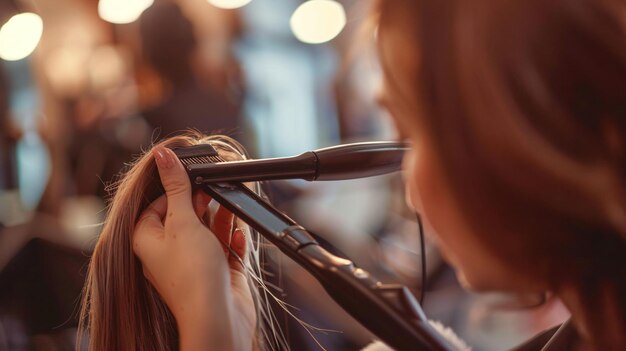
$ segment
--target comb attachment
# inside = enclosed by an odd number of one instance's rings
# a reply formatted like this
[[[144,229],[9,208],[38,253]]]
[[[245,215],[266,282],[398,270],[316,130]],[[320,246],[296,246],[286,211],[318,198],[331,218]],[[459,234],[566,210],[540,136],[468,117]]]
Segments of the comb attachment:
[[[180,160],[182,164],[186,167],[195,164],[210,164],[214,163],[225,162],[225,161],[211,145],[207,144],[202,144],[186,147],[182,147],[173,149],[174,152]]]

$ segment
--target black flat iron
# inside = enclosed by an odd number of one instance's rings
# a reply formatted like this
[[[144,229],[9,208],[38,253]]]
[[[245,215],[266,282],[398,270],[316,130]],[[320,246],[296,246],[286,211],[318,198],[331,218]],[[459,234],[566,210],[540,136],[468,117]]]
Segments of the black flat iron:
[[[358,178],[388,173],[401,169],[402,154],[408,149],[406,144],[394,142],[372,142],[344,145],[308,152],[295,157],[231,162],[224,162],[210,145],[201,145],[173,150],[185,166],[195,187],[199,187],[261,234],[288,256],[314,276],[337,303],[365,327],[387,344],[397,350],[417,350],[450,351],[455,350],[429,323],[416,299],[406,286],[391,284],[383,284],[348,259],[334,255],[320,245],[308,231],[245,186],[240,182],[279,179],[333,180]]]
[[[174,150],[185,167],[193,183],[239,182],[287,179],[301,179],[313,181],[345,180],[380,175],[400,170],[403,153],[409,149],[407,144],[396,142],[365,142],[340,145],[307,152],[291,157],[273,158],[226,162],[220,157],[215,149],[209,145],[203,144]]]

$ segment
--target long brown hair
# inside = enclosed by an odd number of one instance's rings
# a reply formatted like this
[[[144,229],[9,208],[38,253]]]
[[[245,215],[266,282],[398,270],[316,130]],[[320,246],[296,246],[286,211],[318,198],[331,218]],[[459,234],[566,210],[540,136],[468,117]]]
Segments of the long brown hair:
[[[143,274],[141,263],[132,251],[132,234],[139,216],[151,202],[164,193],[152,154],[147,152],[132,164],[120,180],[111,187],[114,195],[109,205],[107,217],[92,256],[84,291],[79,328],[79,348],[83,336],[89,336],[89,350],[178,350],[178,331],[173,315]],[[187,135],[176,136],[161,142],[162,147],[173,148],[208,143],[215,147],[223,158],[228,161],[243,159],[245,152],[237,142],[225,136],[207,136],[191,132]],[[249,265],[250,261],[258,261],[259,244],[252,242],[253,236],[247,235],[249,256],[246,260],[246,272],[249,276],[250,287],[263,286],[259,266]],[[269,340],[269,335],[276,330],[267,331],[264,324],[272,322],[272,315],[267,309],[267,302],[253,289],[253,296],[257,309],[259,342],[264,337]],[[276,336],[272,335],[276,345],[281,343]]]
[[[444,168],[445,180],[477,236],[495,254],[529,279],[546,285],[558,294],[566,288],[575,288],[578,310],[576,314],[595,349],[604,350],[626,347],[626,5],[623,0],[521,0],[517,1],[465,0],[380,0],[378,11],[380,18],[378,34],[386,80],[398,112],[408,116],[409,128],[423,132]],[[394,50],[394,65],[390,65],[385,49]]]

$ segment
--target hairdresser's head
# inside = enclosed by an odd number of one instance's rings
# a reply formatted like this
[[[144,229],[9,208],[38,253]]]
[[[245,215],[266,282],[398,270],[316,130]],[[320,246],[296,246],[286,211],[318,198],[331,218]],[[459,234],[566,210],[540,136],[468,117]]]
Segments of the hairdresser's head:
[[[577,291],[590,300],[607,289],[624,295],[626,240],[626,22],[626,3],[621,0],[521,0],[517,1],[465,0],[381,0],[379,4],[378,44],[385,74],[384,100],[404,136],[412,141],[415,151],[406,158],[407,182],[410,201],[424,213],[437,233],[443,250],[469,286],[476,289]]]

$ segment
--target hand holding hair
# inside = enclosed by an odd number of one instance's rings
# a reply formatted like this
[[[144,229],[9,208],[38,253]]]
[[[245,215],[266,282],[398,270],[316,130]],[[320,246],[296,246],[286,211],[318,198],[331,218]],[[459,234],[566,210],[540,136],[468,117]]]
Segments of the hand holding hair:
[[[208,349],[231,350],[252,350],[256,321],[252,297],[239,260],[225,245],[229,245],[237,256],[244,257],[246,248],[244,234],[240,229],[233,231],[234,216],[221,206],[212,214],[207,211],[211,198],[200,191],[192,195],[191,185],[182,165],[171,149],[156,147],[153,151],[162,184],[166,193],[153,202],[141,215],[133,235],[133,251],[142,262],[144,275],[156,289],[172,312],[180,330],[180,350],[204,350]],[[209,229],[202,223],[201,218],[209,218]]]

